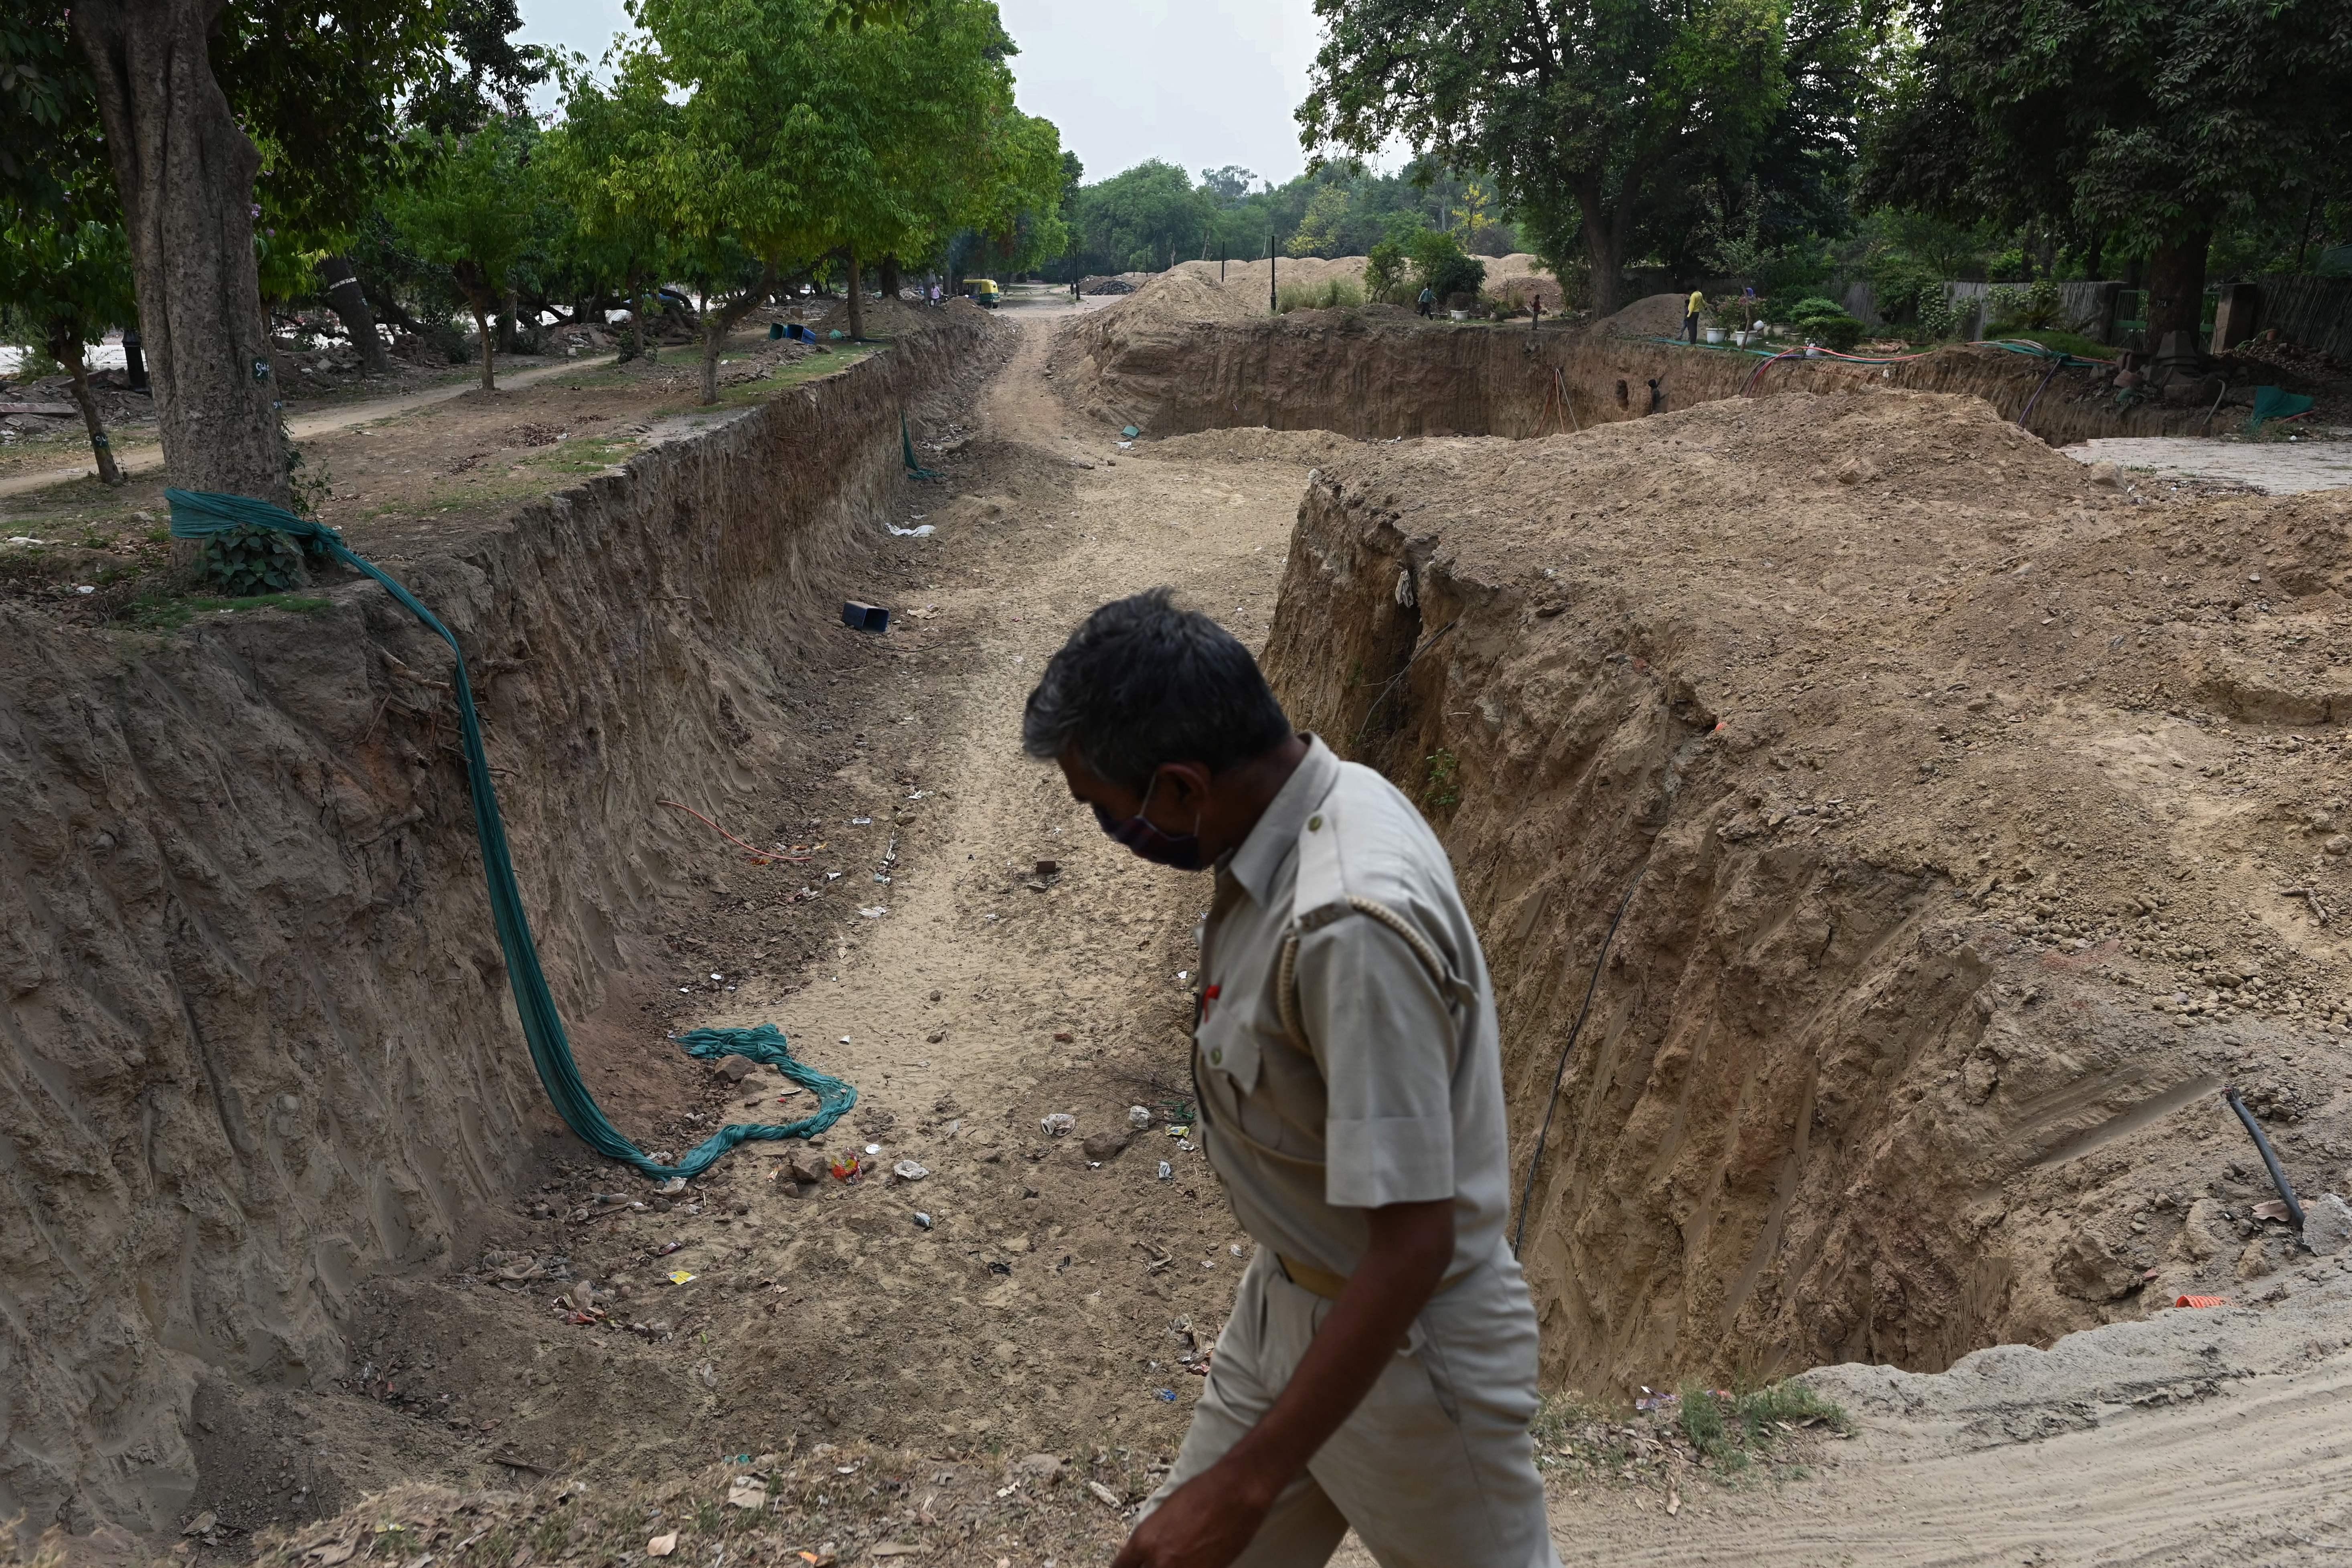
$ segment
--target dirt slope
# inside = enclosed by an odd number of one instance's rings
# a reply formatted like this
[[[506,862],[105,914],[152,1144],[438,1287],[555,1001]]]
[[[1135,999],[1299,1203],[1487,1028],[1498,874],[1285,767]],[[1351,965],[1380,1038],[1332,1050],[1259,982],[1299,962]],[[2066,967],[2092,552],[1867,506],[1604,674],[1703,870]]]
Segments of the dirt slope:
[[[1727,402],[1560,439],[1377,445],[1324,466],[1303,507],[1267,660],[1297,717],[1393,775],[1441,821],[1502,984],[1515,1149],[1524,1161],[1563,1072],[1524,1251],[1545,1322],[1547,1377],[1582,1389],[1780,1373],[1846,1359],[1932,1370],[1993,1342],[2043,1342],[2168,1292],[2267,1272],[2281,1244],[2253,1234],[2251,1152],[2218,1105],[2224,1080],[2246,1084],[2307,1190],[2342,1186],[2352,1131],[2351,970],[2337,912],[2352,906],[2344,725],[2352,713],[2344,493],[2269,501],[2140,505],[1967,399],[1897,395]],[[1604,929],[1641,875],[1576,1051],[1559,1067]]]

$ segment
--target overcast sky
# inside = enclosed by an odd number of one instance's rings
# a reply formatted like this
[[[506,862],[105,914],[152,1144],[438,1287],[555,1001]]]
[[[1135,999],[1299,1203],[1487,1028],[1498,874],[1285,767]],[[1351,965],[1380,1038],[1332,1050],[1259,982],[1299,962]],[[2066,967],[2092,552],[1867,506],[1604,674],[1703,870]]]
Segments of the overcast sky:
[[[997,0],[1006,26],[1022,52],[1013,61],[1022,109],[1056,122],[1065,146],[1082,159],[1089,184],[1155,155],[1181,164],[1197,179],[1202,170],[1237,163],[1279,184],[1305,168],[1292,111],[1306,93],[1307,75],[1318,38],[1309,0]],[[597,58],[626,20],[620,0],[520,0],[522,42],[561,45]]]

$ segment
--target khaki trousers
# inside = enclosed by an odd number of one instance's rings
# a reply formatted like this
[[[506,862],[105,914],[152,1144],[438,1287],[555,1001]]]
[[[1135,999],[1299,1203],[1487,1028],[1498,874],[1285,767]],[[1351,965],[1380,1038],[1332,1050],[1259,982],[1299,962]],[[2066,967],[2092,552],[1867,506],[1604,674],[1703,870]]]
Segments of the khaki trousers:
[[[1517,1261],[1501,1252],[1430,1303],[1369,1394],[1280,1497],[1235,1568],[1317,1568],[1330,1558],[1351,1524],[1381,1568],[1558,1568],[1528,1427],[1537,1407],[1537,1326]],[[1141,1511],[1146,1517],[1178,1487],[1212,1467],[1272,1407],[1332,1304],[1286,1279],[1271,1253],[1261,1247],[1246,1269],[1174,1468]]]

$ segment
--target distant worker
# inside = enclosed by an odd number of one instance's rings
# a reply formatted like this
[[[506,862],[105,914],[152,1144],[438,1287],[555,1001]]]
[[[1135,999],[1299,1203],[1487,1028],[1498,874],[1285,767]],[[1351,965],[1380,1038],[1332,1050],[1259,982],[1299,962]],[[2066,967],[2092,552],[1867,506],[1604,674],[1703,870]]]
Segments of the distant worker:
[[[1174,1467],[1150,1499],[1111,1568],[1308,1568],[1327,1562],[1350,1526],[1387,1568],[1557,1568],[1528,1427],[1537,1407],[1538,1323],[1505,1234],[1510,1194],[1496,1005],[1480,945],[1443,847],[1408,799],[1373,770],[1338,759],[1319,739],[1296,733],[1244,646],[1207,616],[1175,607],[1164,587],[1101,606],[1053,657],[1025,704],[1024,750],[1058,763],[1072,794],[1118,842],[1158,865],[1215,873],[1201,934],[1192,1056],[1199,1137],[1242,1226],[1255,1241]]]
[[[1530,297],[1531,325],[1530,329],[1531,334],[1539,329],[1541,311],[1541,299],[1539,291],[1532,291]]]
[[[1694,345],[1698,342],[1700,315],[1705,306],[1704,293],[1695,289],[1687,298],[1685,329],[1688,342]]]
[[[1435,299],[1433,287],[1425,285],[1418,297],[1418,314],[1424,318],[1432,318]]]

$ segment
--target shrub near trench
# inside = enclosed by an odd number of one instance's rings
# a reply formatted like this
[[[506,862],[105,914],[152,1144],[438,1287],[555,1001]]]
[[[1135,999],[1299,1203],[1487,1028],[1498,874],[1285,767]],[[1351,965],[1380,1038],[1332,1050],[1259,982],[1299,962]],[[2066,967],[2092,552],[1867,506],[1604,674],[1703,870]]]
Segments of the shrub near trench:
[[[279,531],[247,523],[207,537],[199,549],[199,569],[206,581],[220,587],[230,597],[240,598],[287,592],[308,581],[301,550],[290,536]]]

